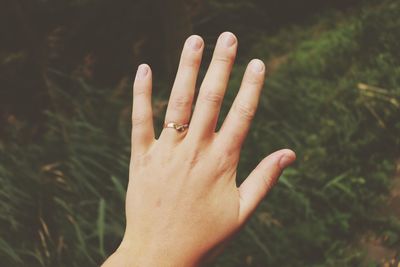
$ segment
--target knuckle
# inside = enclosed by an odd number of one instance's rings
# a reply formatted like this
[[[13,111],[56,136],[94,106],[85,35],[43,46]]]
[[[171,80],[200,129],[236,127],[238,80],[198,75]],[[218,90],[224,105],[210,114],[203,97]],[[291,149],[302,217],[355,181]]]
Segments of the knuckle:
[[[225,148],[221,148],[217,150],[215,157],[215,162],[217,165],[217,169],[221,172],[226,172],[233,169],[237,160],[237,154],[239,153],[234,153],[238,151],[235,151],[229,150]]]
[[[172,101],[171,102],[171,108],[175,110],[180,110],[189,108],[191,105],[191,98],[190,98],[186,96],[181,96],[183,95],[174,97]]]
[[[243,103],[244,102],[238,102],[234,104],[234,109],[237,114],[242,118],[246,120],[251,120],[254,116],[256,112],[256,107],[252,105]]]
[[[183,162],[190,168],[188,169],[192,169],[199,164],[199,160],[200,162],[203,157],[203,155],[200,148],[190,148],[192,149],[187,149],[188,152],[185,157]]]
[[[202,101],[216,105],[220,105],[222,102],[223,98],[223,94],[215,92],[209,91],[203,94],[201,98]]]
[[[131,162],[133,167],[146,166],[150,161],[151,163],[151,158],[152,158],[151,154],[147,153],[133,153],[131,157]]]
[[[182,65],[189,68],[198,67],[200,64],[201,60],[199,56],[191,54],[187,55],[183,55],[182,58]]]
[[[139,113],[133,113],[132,116],[132,126],[138,126],[142,125],[147,122],[149,118],[145,114]]]
[[[219,157],[217,163],[218,161],[218,169],[224,172],[228,170],[232,169],[233,165],[233,161],[232,161],[230,156],[226,156],[222,157]]]
[[[190,168],[194,168],[194,166],[196,166],[200,160],[201,157],[199,152],[195,152],[195,153],[190,154],[187,158],[186,160],[190,167]]]
[[[148,91],[144,86],[135,86],[134,91],[134,96],[138,96],[147,95]]]
[[[250,74],[246,76],[246,80],[245,81],[247,84],[259,86],[263,83],[263,76],[261,75]]]
[[[228,54],[219,55],[215,55],[214,60],[215,62],[219,62],[225,64],[232,64],[234,56],[231,54],[226,53]]]

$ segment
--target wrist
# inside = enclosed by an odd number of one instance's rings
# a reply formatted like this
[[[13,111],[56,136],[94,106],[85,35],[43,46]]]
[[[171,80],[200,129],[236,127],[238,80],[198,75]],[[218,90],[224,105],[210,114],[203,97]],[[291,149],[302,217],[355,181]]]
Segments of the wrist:
[[[194,267],[198,266],[198,260],[195,256],[182,252],[177,251],[173,246],[167,249],[160,246],[138,246],[133,242],[124,238],[119,247],[106,261],[102,266],[103,267],[125,266],[132,267],[180,267]]]

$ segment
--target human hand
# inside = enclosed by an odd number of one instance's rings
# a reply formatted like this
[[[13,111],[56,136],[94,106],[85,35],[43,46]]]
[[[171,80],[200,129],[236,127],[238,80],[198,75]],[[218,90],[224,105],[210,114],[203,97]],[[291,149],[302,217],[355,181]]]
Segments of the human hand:
[[[159,139],[155,139],[153,124],[151,102],[152,74],[149,66],[142,64],[138,69],[134,84],[134,94],[132,120],[132,148],[129,181],[126,200],[126,231],[120,247],[106,262],[103,266],[183,266],[196,266],[206,253],[236,232],[246,221],[253,212],[258,204],[274,185],[283,169],[296,159],[293,151],[286,149],[278,151],[263,159],[240,186],[236,187],[236,173],[241,147],[255,113],[265,74],[265,67],[262,61],[255,59],[250,62],[245,72],[239,92],[220,130],[215,132],[217,120],[237,49],[237,38],[231,33],[226,32],[219,36],[209,68],[201,85],[199,94],[191,120],[191,110],[196,81],[204,47],[203,40],[198,36],[192,36],[186,41],[169,101],[165,121],[185,124],[191,121],[189,128],[183,131],[178,131],[172,128],[164,128]]]

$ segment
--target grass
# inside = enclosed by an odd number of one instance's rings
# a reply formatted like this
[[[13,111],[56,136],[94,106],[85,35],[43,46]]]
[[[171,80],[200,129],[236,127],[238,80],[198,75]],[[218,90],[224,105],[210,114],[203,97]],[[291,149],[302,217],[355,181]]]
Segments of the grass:
[[[275,36],[261,37],[248,54],[275,64],[266,84],[257,115],[243,150],[238,175],[242,180],[262,157],[276,149],[287,147],[293,148],[298,154],[298,162],[283,174],[278,185],[259,207],[255,215],[216,261],[214,266],[360,266],[364,256],[358,245],[359,238],[367,232],[390,236],[386,245],[395,248],[400,246],[400,223],[392,218],[380,216],[380,211],[388,192],[395,159],[400,155],[400,53],[399,46],[400,26],[400,4],[395,1],[385,1],[355,10],[351,16],[339,13],[325,14],[309,26],[288,28]],[[15,121],[8,129],[7,137],[0,141],[0,263],[4,266],[97,266],[117,246],[124,229],[123,204],[129,164],[129,127],[130,98],[128,89],[126,95],[114,96],[110,90],[96,90],[82,80],[69,78],[51,69],[49,74],[54,84],[54,103],[58,112],[48,112],[46,128],[39,138],[27,141],[26,134],[32,126],[27,122]],[[238,66],[234,70],[222,114],[226,114],[239,85],[244,66]],[[165,101],[165,97],[156,93],[156,104]],[[156,112],[156,121],[162,120],[163,112]]]

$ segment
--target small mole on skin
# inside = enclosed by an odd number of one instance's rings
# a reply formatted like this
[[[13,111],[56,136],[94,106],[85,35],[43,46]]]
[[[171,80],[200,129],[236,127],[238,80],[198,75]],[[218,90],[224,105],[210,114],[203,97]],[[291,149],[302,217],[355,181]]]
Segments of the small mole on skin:
[[[156,203],[156,207],[160,207],[162,202],[160,198],[159,198]]]

